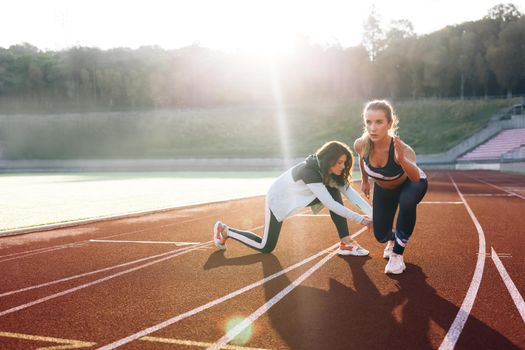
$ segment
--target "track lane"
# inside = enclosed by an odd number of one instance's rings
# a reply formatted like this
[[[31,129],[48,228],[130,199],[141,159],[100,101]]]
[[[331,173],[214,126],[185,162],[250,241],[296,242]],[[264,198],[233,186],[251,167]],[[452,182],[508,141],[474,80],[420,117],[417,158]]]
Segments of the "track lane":
[[[523,274],[523,266],[525,266],[525,259],[522,253],[522,247],[521,240],[525,233],[524,225],[525,221],[521,220],[521,216],[525,211],[525,201],[518,197],[497,197],[467,197],[468,202],[484,230],[486,234],[487,245],[486,254],[486,268],[476,302],[473,307],[471,315],[487,324],[490,328],[499,332],[506,338],[507,343],[496,340],[485,332],[481,332],[478,325],[469,319],[457,346],[461,348],[475,348],[481,346],[495,348],[525,348],[525,341],[524,322],[503,281],[491,257],[491,248],[495,249],[502,257],[500,259],[521,296],[525,294],[525,278]],[[467,187],[480,193],[486,193],[490,188],[504,193],[504,188],[496,188],[489,183],[482,181],[472,181],[473,176],[469,173],[459,173],[454,177],[458,178],[460,188]],[[475,174],[476,178],[482,179],[483,174],[494,176],[491,172],[480,174]],[[519,181],[513,186],[520,186]]]
[[[444,172],[432,172],[429,192],[423,201],[441,204],[422,203],[418,210],[418,225],[406,253],[407,272],[400,276],[385,276],[382,271],[386,262],[380,258],[383,249],[369,234],[358,238],[359,242],[371,251],[371,258],[333,258],[256,321],[250,343],[243,345],[263,348],[313,348],[317,347],[348,348],[348,342],[341,340],[341,335],[350,334],[352,340],[366,348],[385,347],[397,349],[431,347],[437,348],[456,314],[467,290],[476,259],[477,243],[475,230],[465,210],[452,203],[459,200]],[[185,258],[159,264],[11,315],[0,317],[0,331],[98,343],[97,347],[197,306],[266,276],[273,271],[279,271],[337,241],[337,235],[328,217],[298,217],[286,221],[276,251],[271,255],[257,254],[235,242],[228,242],[230,249],[223,254],[212,249],[195,251]],[[100,235],[134,227],[142,231],[131,234],[129,238],[140,240],[209,240],[214,221],[220,218],[232,226],[253,227],[262,222],[264,200],[260,198],[217,204],[190,210],[198,217],[186,225],[165,226],[171,221],[183,218],[147,216],[133,222],[111,222],[102,225]],[[248,315],[270,299],[316,262],[313,262],[246,293],[245,298],[237,297],[153,334],[157,337],[214,342],[224,335],[224,322],[236,314]],[[482,333],[486,342],[498,346],[516,346],[515,334],[505,333],[501,327],[506,321],[492,323],[477,310],[488,273],[493,273],[504,293],[508,293],[495,267],[486,260],[487,265],[478,296],[458,344],[459,349],[475,344],[468,337]],[[125,349],[190,348],[185,345],[172,345],[138,340],[121,347]],[[47,344],[0,337],[0,344],[10,344],[15,349],[29,349]],[[477,214],[476,202],[495,198],[467,198]],[[472,193],[479,193],[466,178],[464,182]],[[31,266],[21,270],[30,277]],[[78,259],[79,264],[88,263],[91,259]],[[503,299],[505,305],[513,305],[509,295],[508,300]],[[511,263],[508,274],[515,275],[514,268]],[[127,246],[116,249],[122,251],[135,249]],[[504,252],[503,246],[495,246],[495,250]],[[189,212],[185,212],[187,220],[192,220]],[[504,204],[509,198],[498,197]],[[18,246],[19,250],[34,247]],[[507,266],[509,262],[502,257],[502,262]],[[80,248],[63,250],[72,252]]]

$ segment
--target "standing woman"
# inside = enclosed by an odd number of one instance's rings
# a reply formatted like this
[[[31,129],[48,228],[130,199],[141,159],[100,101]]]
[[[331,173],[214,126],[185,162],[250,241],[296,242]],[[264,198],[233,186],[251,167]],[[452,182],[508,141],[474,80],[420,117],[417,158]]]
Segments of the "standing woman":
[[[382,243],[387,243],[383,256],[390,259],[385,268],[385,273],[400,274],[407,268],[403,260],[403,252],[416,224],[416,207],[425,195],[428,185],[425,173],[416,164],[416,155],[412,148],[403,142],[396,133],[398,120],[391,105],[385,100],[375,100],[368,103],[365,107],[363,113],[365,131],[361,137],[355,141],[354,147],[360,158],[360,165],[362,176],[362,190],[366,197],[370,196],[369,176],[374,179],[373,204],[373,223],[375,238]],[[399,211],[395,228],[393,231],[393,220],[399,206]]]
[[[336,141],[332,141],[325,144],[314,154],[310,156],[278,177],[271,186],[267,194],[266,200],[264,233],[262,237],[250,232],[237,229],[228,226],[219,221],[215,223],[213,238],[216,247],[221,250],[226,250],[226,240],[230,238],[263,253],[269,253],[273,251],[277,242],[283,220],[292,215],[301,208],[311,207],[313,212],[317,214],[325,205],[330,211],[330,215],[337,229],[341,242],[337,252],[340,255],[364,256],[370,254],[367,250],[359,246],[356,242],[352,242],[349,234],[347,218],[370,228],[371,224],[369,217],[360,215],[350,210],[343,205],[341,192],[353,203],[370,216],[371,208],[365,200],[350,186],[349,181],[350,174],[354,161],[352,153],[346,144]],[[296,239],[300,241],[308,238],[297,233]]]

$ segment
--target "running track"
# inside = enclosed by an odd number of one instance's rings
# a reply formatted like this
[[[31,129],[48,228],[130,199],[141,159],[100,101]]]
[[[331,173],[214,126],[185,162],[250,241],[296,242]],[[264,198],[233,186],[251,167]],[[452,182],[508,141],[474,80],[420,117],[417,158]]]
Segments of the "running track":
[[[212,227],[217,218],[233,226],[262,230],[264,197],[258,197],[175,209],[171,211],[44,232],[0,238],[0,349],[191,349],[218,348],[244,350],[253,349],[525,349],[525,263],[523,238],[525,234],[525,177],[491,172],[429,172],[430,188],[418,210],[418,223],[405,255],[407,271],[399,276],[383,275],[382,247],[366,232],[349,222],[360,243],[371,251],[370,257],[339,257],[333,254],[338,237],[328,215],[309,216],[306,210],[286,221],[274,254],[262,255],[229,240],[227,252],[217,252],[210,241]]]

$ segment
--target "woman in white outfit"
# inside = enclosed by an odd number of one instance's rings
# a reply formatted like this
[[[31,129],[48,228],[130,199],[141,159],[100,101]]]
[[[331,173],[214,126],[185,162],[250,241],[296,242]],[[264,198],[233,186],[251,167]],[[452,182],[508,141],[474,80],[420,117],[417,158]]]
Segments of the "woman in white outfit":
[[[216,247],[222,250],[226,249],[226,240],[230,238],[261,252],[266,253],[272,252],[276,245],[283,221],[294,214],[297,210],[307,207],[311,207],[313,212],[317,214],[324,206],[329,209],[332,220],[336,226],[341,243],[337,253],[341,255],[363,256],[368,255],[368,251],[350,239],[347,221],[349,219],[371,228],[371,207],[349,184],[350,174],[354,161],[353,155],[346,144],[336,141],[331,141],[322,146],[315,154],[309,156],[302,162],[289,169],[274,181],[268,192],[266,200],[264,232],[262,237],[250,232],[230,227],[218,220],[215,225],[213,237]],[[342,200],[341,193],[365,213],[367,215],[361,215],[345,207]]]

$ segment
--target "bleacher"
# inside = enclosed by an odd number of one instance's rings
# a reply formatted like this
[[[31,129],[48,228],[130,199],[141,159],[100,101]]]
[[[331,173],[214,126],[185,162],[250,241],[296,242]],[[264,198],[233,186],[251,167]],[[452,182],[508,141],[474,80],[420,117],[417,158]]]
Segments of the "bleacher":
[[[509,129],[501,131],[499,134],[458,158],[458,161],[496,160],[499,160],[503,154],[514,150],[520,148],[520,146],[525,145],[525,128],[518,129]]]

